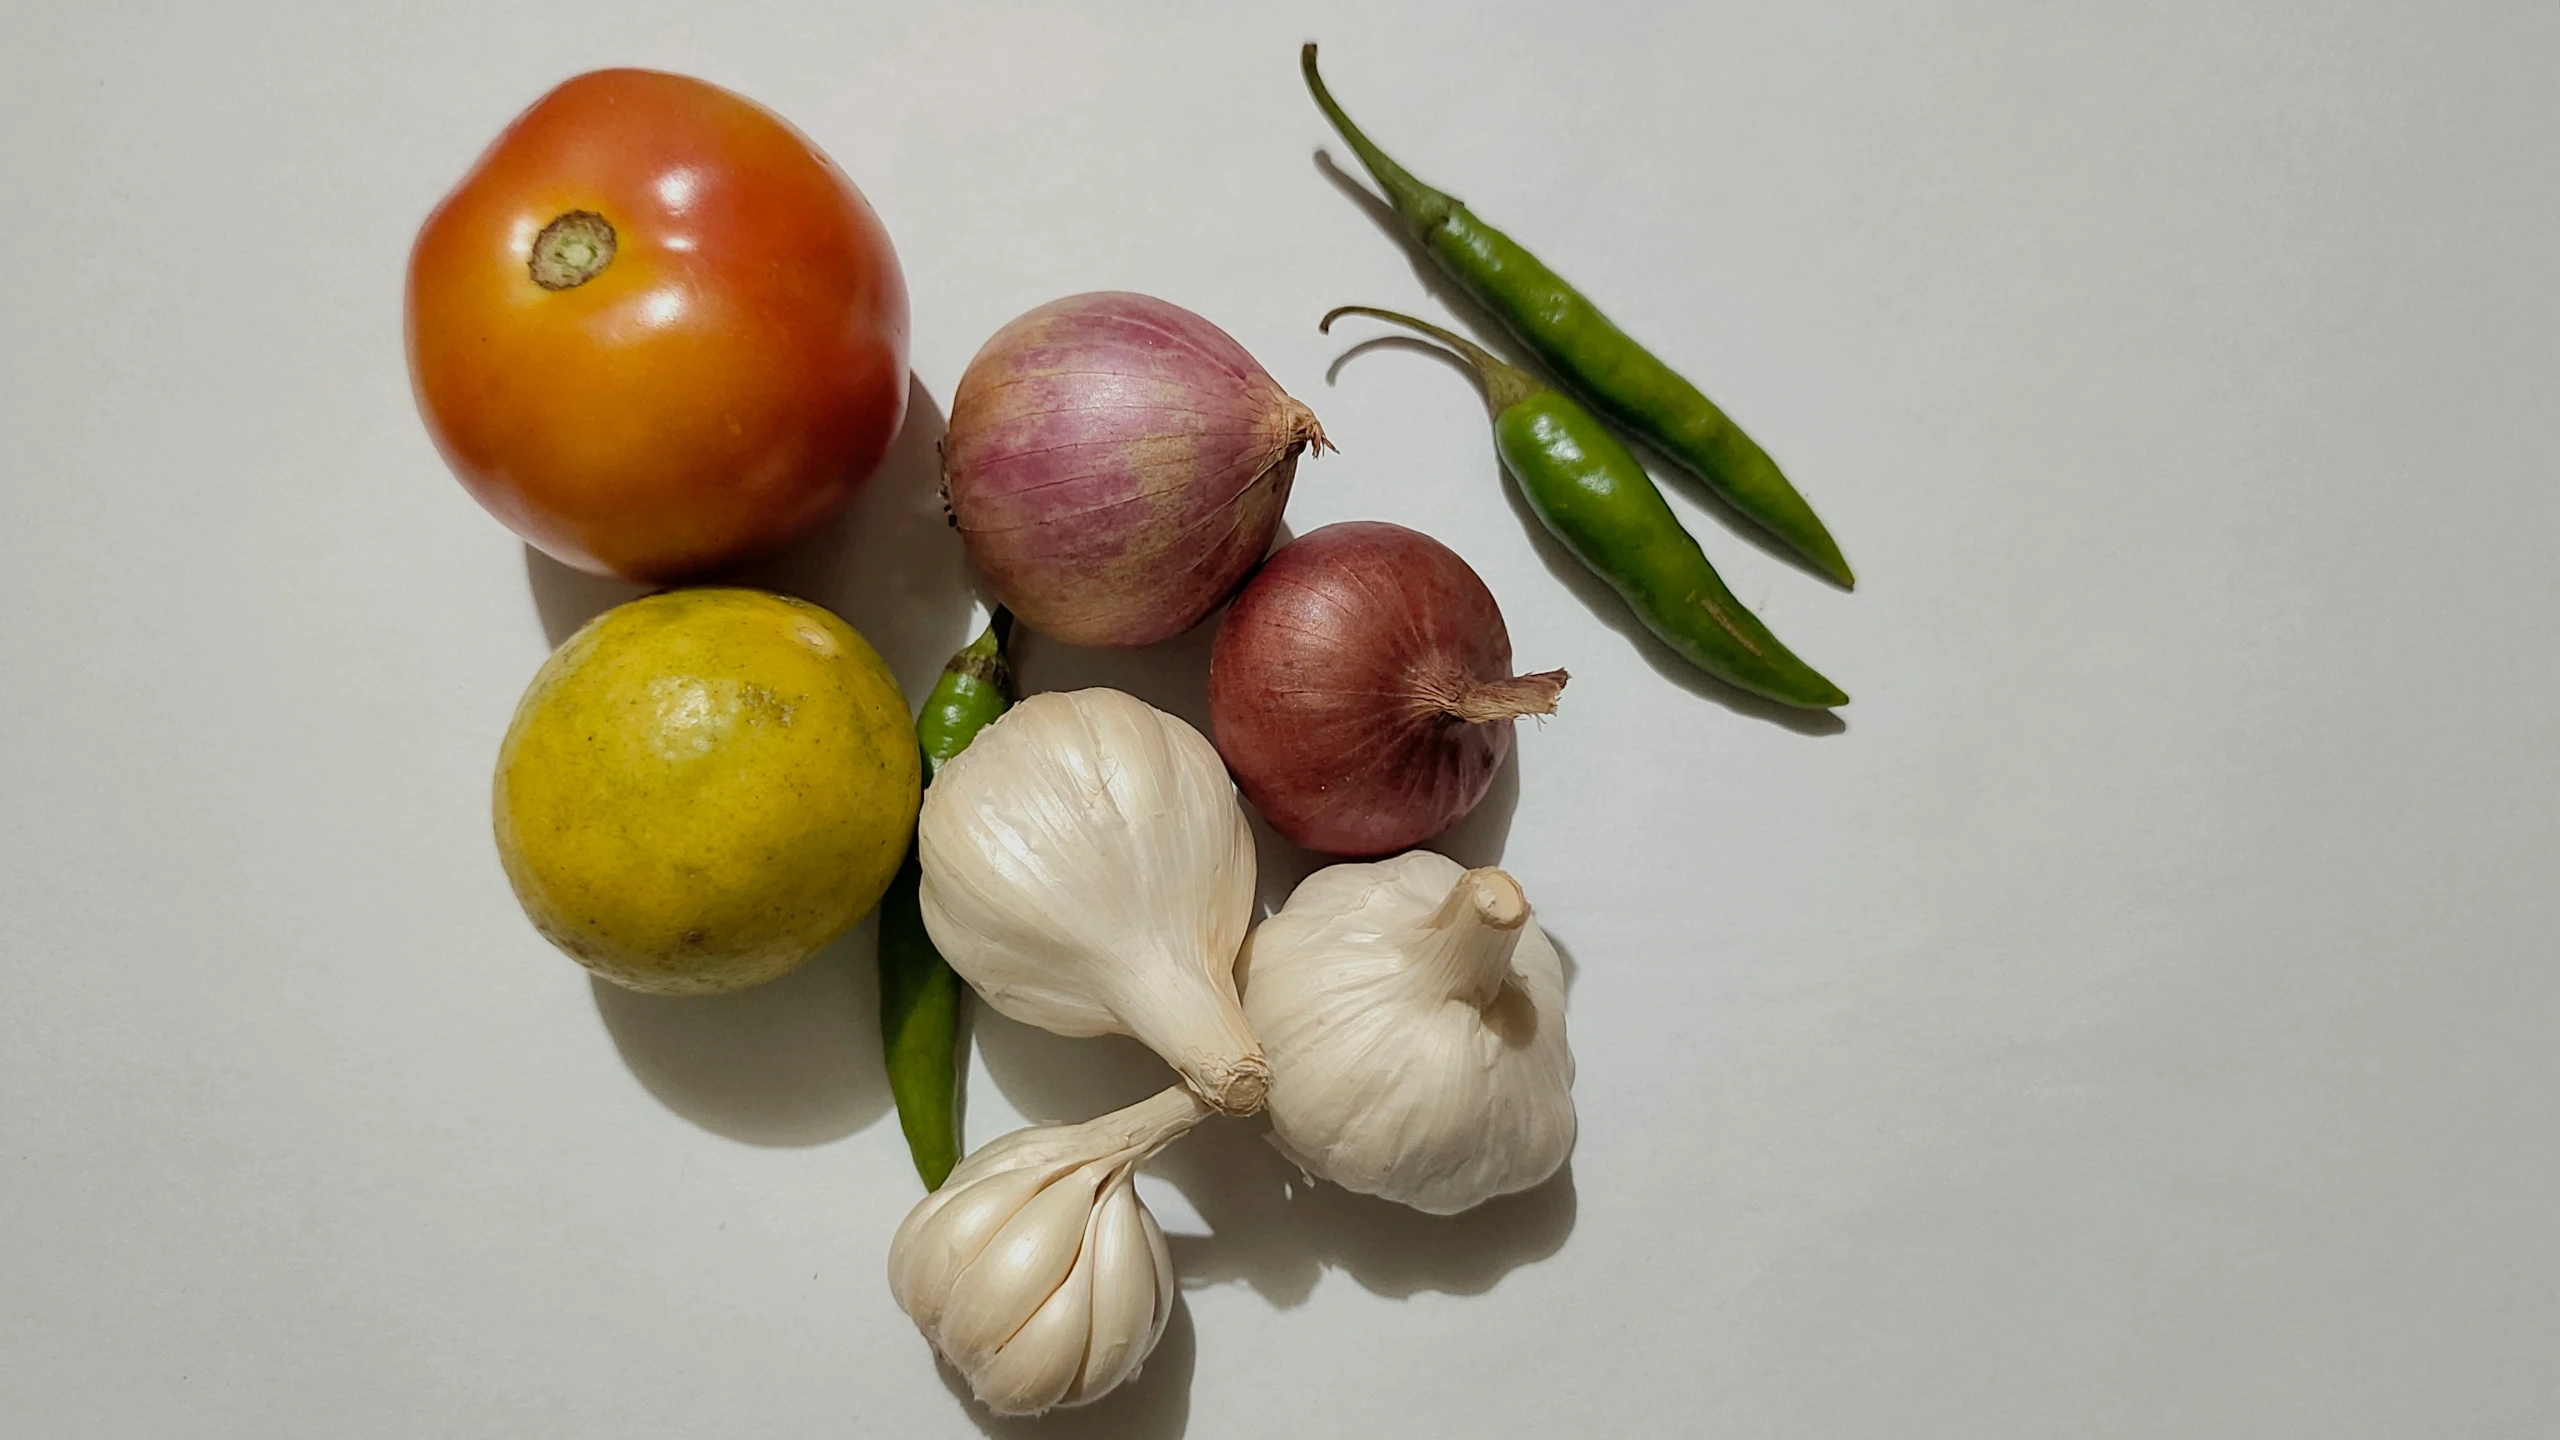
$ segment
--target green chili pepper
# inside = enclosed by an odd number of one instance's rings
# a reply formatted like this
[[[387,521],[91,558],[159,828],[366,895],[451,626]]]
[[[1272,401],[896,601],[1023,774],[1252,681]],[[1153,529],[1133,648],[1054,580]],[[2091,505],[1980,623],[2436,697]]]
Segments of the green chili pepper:
[[[919,1175],[930,1190],[939,1187],[959,1159],[959,1028],[965,985],[933,946],[920,915],[920,862],[913,843],[881,903],[879,938],[880,1009],[886,1066],[900,1121]],[[943,766],[1011,705],[1012,681],[1004,650],[1013,617],[999,606],[985,632],[950,660],[926,700],[916,726],[928,786]]]
[[[1589,299],[1508,236],[1474,216],[1461,201],[1421,182],[1373,145],[1336,104],[1318,74],[1314,43],[1302,48],[1302,71],[1317,104],[1379,185],[1421,249],[1539,357],[1558,377],[1613,419],[1701,478],[1738,511],[1783,541],[1844,587],[1854,587],[1854,576],[1826,528],[1772,459],[1697,388],[1613,324]]]
[[[1793,654],[1728,590],[1631,451],[1581,405],[1446,328],[1397,312],[1363,306],[1342,306],[1323,317],[1323,330],[1345,313],[1371,316],[1416,329],[1453,348],[1472,366],[1484,389],[1500,458],[1540,521],[1584,564],[1613,587],[1650,631],[1700,669],[1739,688],[1797,708],[1824,709],[1847,703],[1849,696]]]

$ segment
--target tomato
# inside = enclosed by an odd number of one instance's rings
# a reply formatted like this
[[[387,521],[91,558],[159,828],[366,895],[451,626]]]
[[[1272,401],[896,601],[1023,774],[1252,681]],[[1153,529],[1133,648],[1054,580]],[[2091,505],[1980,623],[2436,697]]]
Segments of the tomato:
[[[405,302],[412,384],[426,425],[451,468],[480,503],[530,543],[578,568],[652,582],[698,577],[779,545],[845,501],[877,467],[904,416],[909,318],[903,278],[885,231],[860,192],[811,142],[754,102],[696,79],[644,70],[604,70],[569,79],[518,117],[424,222],[411,256]]]

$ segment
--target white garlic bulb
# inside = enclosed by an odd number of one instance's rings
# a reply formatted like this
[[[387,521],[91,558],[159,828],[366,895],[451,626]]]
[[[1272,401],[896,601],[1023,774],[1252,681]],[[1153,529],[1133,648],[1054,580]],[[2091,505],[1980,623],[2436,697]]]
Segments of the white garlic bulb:
[[[1233,967],[1255,903],[1255,860],[1251,835],[1224,766],[1211,744],[1189,725],[1117,690],[1037,694],[1015,706],[943,767],[927,791],[918,826],[922,920],[940,953],[999,1013],[1063,1035],[1128,1034],[1156,1049],[1209,1104],[1230,1115],[1259,1109],[1271,1072],[1239,1005]]]
[[[1249,939],[1240,966],[1245,1011],[1274,1068],[1268,1104],[1276,1145],[1305,1171],[1346,1187],[1446,1215],[1543,1182],[1565,1162],[1576,1134],[1561,958],[1533,919],[1520,885],[1499,868],[1469,870],[1434,852],[1413,851],[1383,862],[1332,866],[1311,875]]]
[[[1028,1414],[1092,1401],[1135,1375],[1165,1330],[1176,1291],[1166,1239],[1132,1183],[1139,1164],[1213,1111],[1183,1087],[1175,1086],[1134,1105],[1082,1124],[1034,1127],[999,1137],[968,1157],[907,1215],[891,1245],[887,1273],[894,1298],[930,1341],[965,1376],[979,1400],[998,1414]]]

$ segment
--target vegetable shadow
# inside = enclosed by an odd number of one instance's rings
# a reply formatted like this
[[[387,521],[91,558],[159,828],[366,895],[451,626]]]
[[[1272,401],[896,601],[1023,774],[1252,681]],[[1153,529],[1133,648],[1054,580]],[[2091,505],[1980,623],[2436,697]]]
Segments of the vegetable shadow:
[[[624,1063],[645,1088],[669,1109],[707,1131],[749,1144],[780,1147],[818,1145],[850,1135],[882,1117],[891,1107],[881,1048],[875,968],[876,923],[866,920],[790,975],[751,989],[715,996],[645,995],[594,977],[590,982],[598,1012]]]
[[[1208,737],[1211,732],[1207,685],[1209,658],[1227,609],[1223,605],[1187,631],[1157,644],[1130,649],[1095,649],[1066,644],[1021,625],[1015,632],[1014,667],[1023,695],[1098,687],[1119,689],[1180,718]]]
[[[1212,734],[1207,688],[1210,659],[1229,607],[1223,602],[1187,631],[1156,644],[1133,648],[1086,648],[1051,639],[1025,625],[1016,630],[1012,658],[1023,695],[1097,687],[1119,689],[1184,720],[1207,737]],[[1296,534],[1284,519],[1278,526],[1264,557],[1293,541]]]
[[[1196,1365],[1196,1335],[1187,1303],[1177,1294],[1165,1332],[1138,1375],[1090,1405],[1029,1417],[996,1415],[975,1399],[965,1378],[949,1362],[935,1356],[940,1377],[984,1435],[1004,1440],[1178,1440],[1187,1431],[1191,1386]]]
[[[547,644],[555,649],[589,621],[608,610],[652,592],[650,586],[587,573],[560,562],[529,544],[523,546],[528,584]]]
[[[1780,704],[1726,683],[1698,669],[1648,630],[1609,584],[1575,558],[1536,515],[1507,471],[1496,461],[1493,482],[1527,534],[1543,565],[1605,624],[1623,636],[1653,670],[1680,688],[1742,716],[1765,721],[1807,736],[1837,735],[1847,728],[1845,719],[1834,710],[1808,710]],[[1475,382],[1473,371],[1463,360],[1436,343],[1410,335],[1384,335],[1349,346],[1328,369],[1328,384],[1351,359],[1377,349],[1404,349],[1426,353]]]
[[[1340,1271],[1374,1294],[1400,1299],[1426,1291],[1466,1295],[1485,1293],[1513,1270],[1557,1254],[1574,1228],[1578,1204],[1569,1161],[1554,1177],[1529,1190],[1499,1197],[1458,1215],[1440,1216],[1305,1177],[1270,1144],[1266,1123],[1258,1121],[1204,1125],[1160,1157],[1153,1169],[1178,1188],[1211,1228],[1209,1235],[1169,1234],[1176,1270],[1187,1286],[1245,1283],[1275,1306],[1291,1309],[1306,1302],[1326,1270]]]
[[[973,1042],[991,1078],[1010,1104],[1032,1124],[1079,1123],[1134,1103],[1179,1082],[1178,1074],[1143,1044],[1126,1036],[1063,1037],[1004,1016],[973,995],[969,1006],[974,1026]],[[965,1147],[972,1150],[996,1136],[970,1133]]]
[[[843,509],[776,553],[741,565],[713,583],[750,585],[804,598],[838,613],[873,645],[896,677],[911,706],[919,704],[950,655],[970,639],[980,585],[941,506],[939,446],[948,427],[942,408],[911,374],[906,420],[876,474]],[[526,546],[528,581],[547,641],[555,647],[602,611],[649,592],[650,587],[584,574]]]
[[[1506,327],[1443,271],[1416,245],[1391,206],[1320,148],[1313,153],[1314,164],[1322,175],[1357,204],[1366,216],[1404,253],[1424,289],[1456,317],[1488,350],[1552,382],[1554,378],[1534,356],[1528,354]],[[1647,441],[1612,424],[1611,429],[1635,452],[1658,481],[1666,475],[1683,491],[1713,510],[1724,528],[1749,545],[1832,588],[1841,589],[1837,581],[1765,531],[1697,477],[1669,459]]]
[[[800,597],[834,611],[870,641],[896,678],[912,710],[920,705],[951,655],[971,640],[980,626],[981,585],[943,506],[939,450],[948,427],[944,412],[920,382],[911,376],[905,424],[873,479],[837,517],[775,554],[741,569],[738,580]]]

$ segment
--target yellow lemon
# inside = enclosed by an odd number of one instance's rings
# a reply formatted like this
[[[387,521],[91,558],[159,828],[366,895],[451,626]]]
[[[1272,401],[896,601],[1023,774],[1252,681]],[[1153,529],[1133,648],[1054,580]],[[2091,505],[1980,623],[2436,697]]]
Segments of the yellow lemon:
[[[813,604],[756,590],[684,589],[631,601],[589,622],[548,659],[523,697],[498,755],[493,816],[501,862],[526,912],[543,935],[594,973],[635,990],[709,994],[759,984],[795,969],[869,910],[884,892],[909,843],[920,798],[920,757],[904,695],[875,650],[839,617]]]

